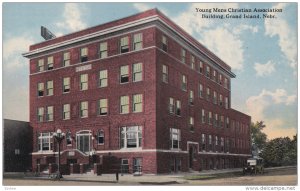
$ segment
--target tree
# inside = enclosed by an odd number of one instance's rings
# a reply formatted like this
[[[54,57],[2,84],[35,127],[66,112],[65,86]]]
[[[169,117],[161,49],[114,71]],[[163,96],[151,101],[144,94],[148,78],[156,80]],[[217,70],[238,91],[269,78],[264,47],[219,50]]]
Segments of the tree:
[[[257,154],[264,149],[265,146],[267,141],[267,135],[261,131],[266,127],[263,121],[259,121],[261,122],[251,123],[250,129],[252,144],[252,152],[256,153]]]

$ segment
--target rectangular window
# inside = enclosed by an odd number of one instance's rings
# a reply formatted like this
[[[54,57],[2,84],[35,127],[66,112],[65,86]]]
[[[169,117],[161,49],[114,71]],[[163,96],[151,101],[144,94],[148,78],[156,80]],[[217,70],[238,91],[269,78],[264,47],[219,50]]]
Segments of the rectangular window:
[[[38,150],[41,151],[51,151],[53,148],[53,144],[52,133],[48,132],[49,133],[39,133],[38,140]]]
[[[166,83],[168,83],[168,66],[164,65],[162,65],[162,73],[163,77],[162,75],[162,81]]]
[[[67,120],[70,119],[70,104],[64,104],[63,107],[63,120]]]
[[[121,66],[120,69],[120,83],[125,83],[129,82],[129,66],[127,65],[123,66]]]
[[[37,113],[39,114],[37,116],[38,120],[37,118],[38,122],[43,122],[44,114],[44,108],[43,107],[39,107]]]
[[[137,95],[133,95],[133,112],[142,112],[143,110],[143,95],[141,94],[135,94]]]
[[[206,91],[207,89],[206,93],[206,97],[207,101],[210,101],[210,88],[208,86],[207,88]]]
[[[85,62],[88,61],[88,49],[86,46],[85,48],[81,48],[80,51],[80,60],[81,62]]]
[[[129,96],[121,96],[120,101],[120,112],[121,114],[125,114],[129,113]]]
[[[187,79],[185,75],[182,75],[182,79],[181,83],[182,81],[181,85],[181,89],[184,91],[188,90],[187,89]]]
[[[97,143],[101,145],[105,144],[104,143],[104,132],[105,131],[101,130],[99,132],[98,130],[97,137]]]
[[[230,128],[230,122],[229,117],[226,117],[226,128]]]
[[[212,135],[209,135],[209,151],[213,150],[212,149]]]
[[[190,105],[194,105],[194,93],[191,89],[189,92],[189,101]]]
[[[206,75],[209,79],[211,75],[210,72],[210,67],[208,66],[206,66]]]
[[[228,109],[229,108],[228,97],[225,97],[225,108]]]
[[[203,63],[204,62],[200,61],[199,72],[202,73],[203,73]]]
[[[229,89],[228,80],[227,78],[224,78],[224,87],[227,89]]]
[[[225,138],[221,137],[221,152],[224,152],[224,139]]]
[[[47,81],[47,96],[52,96],[53,94],[53,81]]]
[[[217,147],[218,143],[218,136],[215,136],[215,144]]]
[[[49,57],[47,59],[47,70],[52,70],[53,68],[53,56]]]
[[[85,118],[88,117],[88,102],[87,101],[84,101],[80,102],[80,116],[81,118]]]
[[[199,84],[199,97],[202,98],[203,98],[203,85],[201,84]]]
[[[209,112],[209,123],[211,126],[212,122],[212,112]]]
[[[70,77],[67,77],[63,78],[63,93],[68,93],[70,90]]]
[[[180,116],[181,114],[181,101],[177,100],[176,103],[176,115]]]
[[[127,127],[121,127],[120,134],[121,132],[120,139],[121,137],[120,144],[121,142],[120,147],[123,148],[138,148],[142,147],[142,127],[140,126],[131,126]]]
[[[142,80],[142,74],[143,70],[142,63],[135,63],[137,64],[133,64],[133,82],[143,81]]]
[[[168,47],[167,44],[167,40],[166,36],[162,36],[162,50],[166,52],[167,52]]]
[[[53,106],[49,106],[47,107],[46,120],[49,121],[53,121]]]
[[[38,83],[38,97],[40,97],[44,96],[44,83]]]
[[[107,70],[101,70],[99,73],[99,87],[107,87],[108,83],[108,75]]]
[[[214,118],[214,127],[218,127],[218,115],[219,114],[215,113]]]
[[[65,52],[63,55],[63,66],[69,66],[70,64],[70,52]]]
[[[189,119],[189,127],[190,131],[194,131],[194,119],[195,118],[191,117]]]
[[[170,97],[169,100],[169,113],[174,114],[175,108],[175,106],[174,99]]]
[[[87,90],[88,88],[88,74],[81,74],[80,77],[80,90]]]
[[[219,105],[222,106],[223,106],[223,97],[221,93],[219,96]]]
[[[39,59],[38,62],[38,72],[40,72],[44,71],[44,59]]]
[[[181,51],[181,61],[184,63],[186,63],[186,50],[182,48]]]
[[[206,149],[206,135],[204,134],[202,134],[201,139],[201,147],[204,152]]]
[[[142,33],[138,33],[140,34],[134,34],[133,45],[134,50],[138,50],[142,49],[143,45],[143,38]]]
[[[99,53],[99,57],[102,58],[107,58],[108,54],[107,42],[104,42],[100,43]]]
[[[72,144],[72,136],[70,130],[67,130],[66,135],[66,142],[67,146],[73,145]]]
[[[221,83],[222,85],[222,76],[223,75],[219,74],[219,81],[218,79],[220,85]]]
[[[108,103],[107,99],[100,99],[99,102],[99,108],[98,106],[99,110],[98,114],[101,115],[107,115],[108,111]]]
[[[216,76],[217,78],[216,74],[217,76],[216,71],[217,70],[213,70],[213,81],[216,81]]]
[[[142,171],[142,158],[133,158],[133,173],[137,173],[135,172],[141,173]]]
[[[195,57],[193,56],[191,56],[191,67],[194,71],[195,67]]]
[[[129,173],[129,164],[128,159],[121,159],[121,173]]]
[[[215,90],[213,93],[213,103],[216,104],[217,104],[217,94]]]
[[[222,129],[224,126],[224,117],[225,116],[221,115],[220,126]]]
[[[205,118],[205,110],[203,108],[201,114],[201,119],[202,123],[205,123],[206,119]]]
[[[181,136],[180,129],[170,128],[170,148],[173,149],[179,149],[180,147]]]
[[[128,37],[124,37],[120,39],[120,52],[123,53],[129,52],[129,38]]]

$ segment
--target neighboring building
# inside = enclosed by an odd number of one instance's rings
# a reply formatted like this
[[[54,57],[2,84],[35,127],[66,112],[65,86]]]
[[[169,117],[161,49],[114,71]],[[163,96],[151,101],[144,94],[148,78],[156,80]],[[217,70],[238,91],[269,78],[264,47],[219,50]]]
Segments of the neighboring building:
[[[181,171],[231,168],[240,167],[251,154],[250,139],[250,117],[231,108],[231,78],[235,77],[229,66],[159,11],[154,9],[138,14],[90,28],[30,46],[30,51],[22,55],[30,59],[30,125],[34,128],[32,162],[34,170],[39,162],[50,163],[57,149],[51,134],[59,128],[67,134],[62,146],[62,164],[79,163],[89,165],[99,161],[99,155],[110,155],[121,158],[122,170],[132,172],[142,169],[143,173],[165,173]]]
[[[31,169],[31,165],[32,161],[31,162],[32,144],[32,129],[29,125],[29,122],[20,121],[5,119],[3,121],[3,163],[3,167],[4,172],[24,172]]]

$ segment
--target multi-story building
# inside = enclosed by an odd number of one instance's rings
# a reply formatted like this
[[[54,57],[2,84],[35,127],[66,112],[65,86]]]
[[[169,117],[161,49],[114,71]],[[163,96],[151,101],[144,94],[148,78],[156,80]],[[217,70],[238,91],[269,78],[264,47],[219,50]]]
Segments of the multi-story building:
[[[134,172],[141,168],[144,173],[165,173],[181,171],[231,168],[241,166],[245,159],[250,156],[250,117],[231,108],[231,80],[235,75],[229,66],[168,18],[155,8],[141,13],[36,44],[30,46],[29,52],[22,54],[30,60],[30,124],[34,131],[32,160],[33,169],[42,161],[50,163],[57,152],[57,147],[51,134],[59,128],[67,134],[62,144],[61,159],[62,164],[78,163],[88,165],[98,161],[100,156],[109,155],[119,157],[124,171]]]

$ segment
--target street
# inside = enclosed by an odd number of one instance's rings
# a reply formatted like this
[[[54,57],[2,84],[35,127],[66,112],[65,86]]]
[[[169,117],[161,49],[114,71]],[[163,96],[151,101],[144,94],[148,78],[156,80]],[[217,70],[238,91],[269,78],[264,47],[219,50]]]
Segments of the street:
[[[3,178],[3,186],[70,186],[97,186],[108,185],[117,186],[124,185],[122,186],[131,185],[170,185],[175,186],[186,185],[184,186],[192,185],[194,186],[199,185],[216,186],[229,185],[233,186],[262,185],[288,185],[292,186],[297,184],[297,168],[295,167],[293,168],[288,168],[268,170],[262,175],[250,175],[244,176],[240,175],[236,176],[231,176],[223,178],[217,178],[206,180],[187,180],[181,175],[176,176],[172,175],[145,175],[138,177],[134,177],[131,175],[125,175],[120,177],[120,181],[116,183],[114,175],[108,175],[89,177],[85,177],[83,176],[76,179],[69,177],[64,179],[60,181],[56,181],[49,179],[35,179],[13,178]]]

